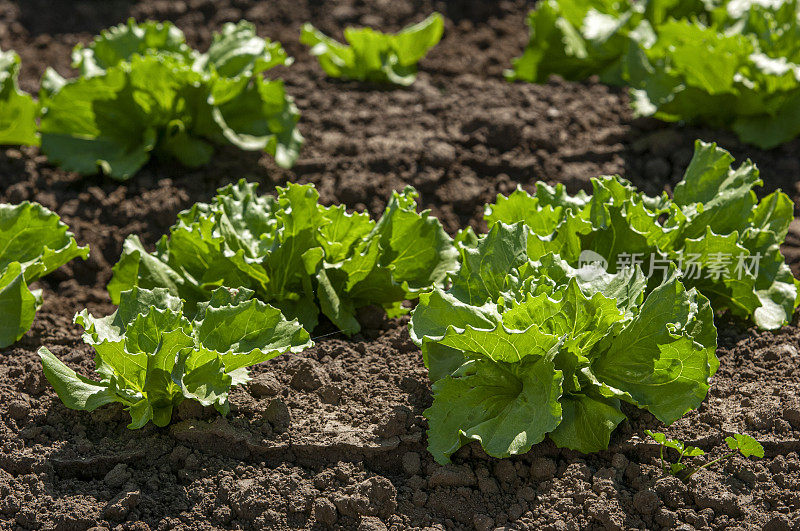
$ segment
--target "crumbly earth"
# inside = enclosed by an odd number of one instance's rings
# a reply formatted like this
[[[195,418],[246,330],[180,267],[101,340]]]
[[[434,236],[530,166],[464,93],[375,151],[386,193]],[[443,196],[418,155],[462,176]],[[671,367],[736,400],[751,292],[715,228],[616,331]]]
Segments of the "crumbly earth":
[[[261,182],[265,194],[288,180],[315,183],[325,203],[341,203],[377,214],[392,190],[411,183],[450,233],[468,224],[482,230],[482,206],[496,195],[542,180],[565,183],[571,191],[588,188],[590,176],[618,172],[652,194],[671,189],[689,162],[694,138],[717,141],[743,161],[749,155],[761,167],[765,192],[781,187],[799,204],[800,141],[766,152],[738,143],[732,134],[633,118],[624,91],[592,82],[570,83],[555,79],[543,86],[505,83],[500,75],[526,43],[525,14],[532,3],[513,1],[448,0],[313,1],[188,0],[184,1],[0,0],[0,49],[14,48],[24,59],[22,87],[34,92],[46,64],[68,76],[70,48],[104,28],[132,17],[174,20],[200,49],[222,23],[246,18],[256,23],[260,34],[282,41],[297,62],[272,74],[284,78],[302,113],[301,129],[308,143],[291,171],[278,169],[268,156],[221,148],[210,166],[192,171],[157,159],[127,183],[66,173],[49,165],[35,148],[0,150],[0,201],[36,200],[58,212],[93,253],[87,262],[72,262],[40,283],[46,300],[29,335],[0,353],[0,529],[84,529],[94,526],[118,529],[496,529],[678,528],[687,529],[800,529],[800,330],[796,322],[773,334],[750,329],[724,315],[718,317],[721,368],[702,407],[666,429],[649,414],[629,407],[608,451],[586,456],[544,442],[523,456],[500,460],[487,457],[475,443],[457,452],[450,466],[437,466],[426,451],[424,411],[431,403],[430,386],[419,351],[410,340],[403,320],[387,320],[374,310],[363,312],[364,332],[352,338],[330,335],[302,355],[283,356],[252,369],[253,381],[231,393],[232,411],[226,418],[188,402],[180,406],[170,427],[127,430],[127,413],[113,405],[91,414],[65,409],[43,377],[35,351],[43,344],[82,374],[92,375],[94,357],[71,318],[82,307],[101,315],[114,311],[104,289],[125,237],[134,232],[152,246],[182,209],[211,197],[216,188],[242,177]],[[446,14],[446,36],[422,63],[418,82],[404,90],[328,80],[297,40],[301,23],[309,21],[338,37],[346,24],[366,24],[394,31],[435,9]],[[750,433],[765,445],[764,460],[733,458],[695,476],[688,485],[660,472],[657,446],[645,439],[644,429],[662,430],[719,456],[730,432]],[[784,252],[795,269],[800,258],[800,222],[794,223]]]

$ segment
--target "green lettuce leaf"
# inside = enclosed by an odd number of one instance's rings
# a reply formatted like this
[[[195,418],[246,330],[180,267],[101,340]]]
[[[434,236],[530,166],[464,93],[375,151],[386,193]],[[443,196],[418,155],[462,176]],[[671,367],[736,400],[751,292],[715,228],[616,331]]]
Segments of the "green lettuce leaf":
[[[674,269],[672,274],[646,298],[638,314],[616,336],[606,351],[593,360],[591,368],[594,375],[606,388],[613,389],[612,396],[617,396],[649,410],[662,422],[670,424],[692,409],[696,409],[706,396],[709,387],[708,382],[717,365],[715,360],[716,336],[713,321],[713,313],[707,299],[692,289],[687,292]]]
[[[91,411],[109,402],[118,402],[124,405],[131,415],[130,429],[139,429],[151,421],[157,426],[165,426],[170,422],[173,408],[185,399],[195,400],[206,406],[213,406],[224,415],[229,411],[228,394],[231,387],[247,380],[246,367],[261,363],[286,352],[297,353],[313,345],[308,334],[297,321],[287,321],[277,309],[251,298],[253,291],[218,288],[209,301],[198,308],[194,315],[188,313],[182,300],[159,288],[152,290],[135,288],[122,294],[119,309],[109,317],[95,318],[84,309],[74,320],[84,328],[84,341],[95,349],[95,363],[100,382],[75,374],[43,346],[39,351],[45,375],[65,405],[72,409]]]
[[[393,194],[382,217],[376,223],[365,214],[347,213],[343,206],[323,207],[318,202],[319,196],[313,185],[287,184],[286,188],[278,188],[278,198],[257,195],[255,185],[242,181],[221,189],[211,204],[197,204],[179,215],[178,222],[156,247],[155,253],[148,253],[136,236],[128,237],[108,288],[114,302],[119,302],[122,292],[137,286],[147,289],[163,288],[186,301],[187,307],[192,308],[209,299],[215,289],[221,286],[253,290],[257,298],[274,305],[290,318],[296,318],[309,330],[316,328],[320,312],[348,336],[361,330],[355,314],[359,308],[370,305],[383,306],[391,316],[402,312],[401,301],[415,298],[432,286],[443,284],[447,274],[457,268],[456,250],[439,222],[427,212],[418,213],[413,188]]]
[[[300,41],[311,48],[310,53],[317,57],[323,69],[329,77],[352,79],[360,81],[382,82],[405,86],[412,84],[416,78],[417,64],[441,38],[444,27],[443,17],[438,13],[434,13],[426,19],[406,28],[395,34],[385,34],[370,28],[348,28],[343,32],[347,45],[341,43],[325,35],[307,22],[303,27]]]
[[[255,33],[255,26],[247,21],[241,21],[237,24],[228,23],[224,25],[220,33],[214,34],[208,52],[199,56],[195,68],[206,70],[212,68],[221,76],[228,78],[236,78],[264,72],[278,65],[290,65],[293,61],[286,53],[279,43],[257,37]]]
[[[5,267],[0,274],[0,312],[4,317],[0,325],[0,347],[6,347],[19,339],[29,330],[33,323],[38,304],[37,298],[33,292],[28,288],[21,265],[17,262],[12,262]]]
[[[542,441],[547,433],[559,426],[562,413],[559,401],[561,372],[555,369],[552,362],[540,356],[516,364],[498,363],[482,359],[469,360],[450,375],[433,384],[434,403],[425,413],[431,424],[428,434],[430,451],[438,461],[442,462],[459,448],[472,440],[477,440],[488,454],[495,457],[506,457],[526,452],[532,445]]]
[[[67,170],[87,174],[96,173],[99,169],[117,179],[126,179],[133,175],[148,161],[157,141],[157,132],[136,101],[124,65],[113,68],[102,75],[68,81],[61,89],[46,101],[40,128],[42,136],[42,149],[50,160]]]
[[[193,60],[196,54],[186,43],[183,33],[170,22],[147,21],[140,24],[132,18],[125,23],[102,31],[87,47],[79,43],[72,52],[73,67],[79,70],[84,78],[102,74],[104,70],[130,60],[133,55],[147,55],[161,52],[177,55],[188,61]]]
[[[74,258],[87,259],[89,252],[88,246],[80,247],[59,216],[37,203],[24,202],[18,205],[0,204],[0,313],[3,317],[0,327],[0,348],[8,346],[18,340],[30,329],[36,312],[41,304],[41,292],[29,290],[29,284],[51,273]]]
[[[553,431],[549,433],[549,437],[560,447],[577,449],[586,453],[601,451],[608,447],[611,434],[614,430],[626,417],[621,411],[619,400],[604,398],[594,393],[588,394],[577,394],[563,395],[560,400],[562,412],[562,421]]]
[[[36,120],[39,110],[38,105],[29,94],[24,93],[19,89],[18,78],[20,63],[19,55],[11,51],[4,52],[0,49],[0,144],[8,144],[39,145]]]
[[[695,289],[686,289],[675,266],[670,266],[660,283],[651,291],[639,266],[610,271],[594,262],[575,268],[554,254],[529,256],[527,239],[537,236],[521,222],[509,225],[497,220],[474,246],[460,246],[462,268],[451,276],[451,288],[422,295],[409,324],[411,339],[420,346],[433,384],[434,403],[424,414],[429,422],[429,449],[437,461],[445,464],[459,447],[475,439],[490,456],[504,457],[525,452],[548,435],[560,446],[588,453],[607,448],[614,429],[625,417],[620,408],[621,400],[650,411],[661,421],[669,424],[703,401],[718,363],[715,353],[716,334],[710,302]]]

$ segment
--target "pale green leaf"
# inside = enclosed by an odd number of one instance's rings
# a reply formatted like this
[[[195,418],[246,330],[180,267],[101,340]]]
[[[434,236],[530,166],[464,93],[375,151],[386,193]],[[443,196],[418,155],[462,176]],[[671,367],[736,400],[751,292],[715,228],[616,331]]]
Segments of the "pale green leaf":
[[[562,420],[556,429],[548,435],[559,447],[567,448],[585,453],[597,452],[607,448],[613,431],[626,417],[620,410],[619,401],[581,394],[582,395],[565,395],[560,400],[562,408]]]
[[[0,348],[7,346],[18,340],[32,325],[35,313],[41,303],[40,294],[29,291],[28,284],[50,273],[75,258],[88,258],[89,248],[79,246],[73,235],[57,215],[39,204],[26,201],[18,205],[0,204],[0,313],[3,317],[0,327]]]
[[[686,291],[675,273],[651,293],[644,302],[640,312],[616,337],[607,351],[594,360],[592,369],[597,378],[624,398],[650,411],[664,423],[670,424],[692,409],[697,408],[706,396],[712,371],[716,335],[712,345],[703,345],[695,342],[688,332],[694,330],[689,327],[697,316],[696,292]]]
[[[765,456],[763,446],[755,439],[748,435],[738,434],[734,434],[733,437],[726,437],[725,441],[730,449],[737,450],[745,457],[756,456],[754,457],[762,458]]]
[[[25,281],[23,272],[19,263],[15,262],[8,265],[0,274],[0,314],[3,318],[0,322],[0,348],[8,346],[21,338],[31,327],[34,319],[37,307],[36,297],[30,291]]]
[[[506,457],[526,452],[557,426],[561,419],[561,407],[559,403],[561,372],[555,370],[552,363],[544,358],[526,357],[523,363],[514,364],[498,363],[485,359],[476,359],[468,362],[452,375],[433,384],[434,404],[423,413],[431,424],[428,433],[429,450],[440,464],[448,463],[451,455],[463,445],[474,440],[479,441],[486,452],[493,457]]]
[[[37,351],[42,361],[44,374],[66,406],[72,409],[92,411],[101,406],[118,400],[111,392],[108,386],[88,379],[77,374],[67,367],[46,348],[42,347]]]
[[[300,41],[311,48],[310,53],[317,57],[323,70],[331,77],[377,82],[391,83],[404,86],[412,84],[416,77],[417,63],[440,41],[444,27],[443,17],[438,13],[434,13],[426,19],[395,34],[385,34],[370,28],[359,29],[348,27],[344,32],[347,45],[335,41],[307,23],[303,27]]]
[[[39,106],[30,95],[21,91],[18,85],[18,78],[20,63],[19,55],[11,51],[4,52],[0,49],[0,144],[8,144],[39,145],[40,141],[38,136],[36,120],[39,110]]]

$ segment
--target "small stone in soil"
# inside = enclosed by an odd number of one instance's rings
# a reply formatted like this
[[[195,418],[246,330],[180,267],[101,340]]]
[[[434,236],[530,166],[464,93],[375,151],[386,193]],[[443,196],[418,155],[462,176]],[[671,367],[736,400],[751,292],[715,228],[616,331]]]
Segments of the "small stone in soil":
[[[271,400],[267,408],[263,414],[263,418],[271,424],[274,430],[280,433],[285,431],[289,428],[291,421],[291,414],[286,404],[279,398]]]
[[[404,470],[408,476],[413,476],[419,473],[421,469],[421,464],[420,455],[415,452],[408,452],[403,455],[402,460],[402,465]]]
[[[315,501],[313,509],[313,515],[317,522],[328,525],[334,525],[338,519],[337,511],[335,506],[331,501],[326,498],[320,498]]]
[[[658,496],[654,491],[648,489],[637,492],[633,497],[634,506],[638,512],[644,515],[652,514],[661,505],[661,501]]]
[[[687,488],[685,484],[677,478],[673,476],[665,476],[656,481],[654,485],[654,489],[667,506],[671,508],[677,508],[683,503],[687,492]]]
[[[12,400],[8,405],[8,412],[9,416],[15,420],[20,421],[25,419],[28,415],[30,411],[30,405],[26,402],[22,400]]]
[[[514,482],[517,478],[517,474],[513,464],[510,460],[499,460],[494,467],[494,474],[497,479],[503,483],[510,484]]]
[[[612,465],[615,469],[620,470],[624,470],[628,464],[628,460],[623,453],[615,453],[612,458]]]
[[[291,381],[292,388],[302,391],[314,391],[320,388],[325,383],[327,376],[323,370],[315,360],[309,359],[304,359],[298,365],[295,373]]]
[[[482,477],[478,479],[478,487],[481,492],[485,495],[493,495],[498,494],[500,490],[496,480],[490,477]]]
[[[780,357],[787,359],[796,359],[798,356],[798,349],[793,345],[785,343],[778,346],[776,350]]]
[[[657,523],[666,528],[674,528],[677,523],[677,514],[671,511],[661,507],[658,511],[654,519]]]
[[[251,395],[257,398],[274,397],[281,391],[281,386],[276,377],[270,373],[265,373],[257,376],[250,382],[249,387]]]
[[[130,511],[138,505],[140,498],[140,492],[137,488],[130,486],[114,498],[104,509],[103,514],[104,518],[117,521],[122,520],[127,516]]]
[[[783,418],[795,429],[800,429],[800,406],[789,406],[784,409],[783,414]]]
[[[131,475],[124,463],[119,463],[104,476],[104,481],[110,488],[118,488],[125,484],[131,477]]]
[[[336,384],[326,384],[316,391],[317,393],[323,403],[334,405],[338,404],[340,400],[342,391],[340,385]]]
[[[427,151],[424,153],[423,158],[426,162],[434,166],[443,167],[448,167],[456,160],[456,149],[451,145],[447,143],[438,141],[431,143]]]
[[[550,479],[553,477],[556,471],[556,463],[551,459],[539,457],[534,459],[531,465],[530,474],[532,479],[539,481]]]
[[[386,525],[377,517],[364,516],[366,517],[362,517],[358,527],[358,531],[386,531],[387,529]]]

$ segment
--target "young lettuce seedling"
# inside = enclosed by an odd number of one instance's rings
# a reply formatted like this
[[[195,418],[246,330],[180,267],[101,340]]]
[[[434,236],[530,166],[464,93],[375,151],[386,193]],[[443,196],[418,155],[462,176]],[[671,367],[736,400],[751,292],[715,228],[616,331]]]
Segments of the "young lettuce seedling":
[[[39,145],[50,161],[67,170],[86,174],[105,173],[118,180],[130,179],[154,155],[176,160],[186,166],[195,167],[208,163],[218,145],[233,145],[243,150],[268,152],[280,167],[290,167],[297,158],[303,139],[297,128],[299,113],[281,80],[265,78],[264,73],[278,65],[290,65],[292,61],[280,44],[257,36],[255,26],[246,21],[225,24],[214,36],[205,54],[189,47],[182,32],[169,22],[136,22],[132,19],[125,23],[105,30],[89,44],[77,46],[72,53],[73,66],[80,74],[67,80],[48,67],[42,79],[38,103],[18,87],[19,57],[13,52],[0,52],[0,144],[20,144]]]
[[[730,458],[738,452],[745,457],[755,456],[761,459],[764,455],[764,450],[761,444],[751,436],[739,434],[727,437],[725,441],[731,451],[721,457],[696,467],[689,466],[681,460],[685,457],[694,457],[706,455],[703,450],[693,446],[686,445],[680,440],[667,438],[664,433],[647,430],[644,431],[661,446],[659,454],[662,470],[685,481],[689,480],[694,474],[719,462]],[[664,459],[664,448],[671,448],[678,452],[678,459],[673,463],[666,463]]]
[[[392,195],[381,218],[375,222],[365,213],[348,213],[343,205],[327,207],[319,204],[319,195],[314,186],[290,183],[284,188],[278,187],[278,197],[256,194],[257,185],[242,181],[220,189],[212,203],[199,203],[178,215],[178,221],[156,246],[155,252],[148,253],[137,236],[131,235],[125,242],[121,259],[114,267],[114,277],[107,287],[113,302],[118,303],[121,292],[138,287],[150,289],[165,288],[171,295],[182,298],[189,309],[210,299],[217,286],[240,287],[253,290],[257,299],[275,306],[289,319],[297,318],[306,330],[313,331],[323,314],[346,335],[356,334],[361,327],[356,317],[358,308],[380,304],[391,317],[405,313],[403,302],[444,283],[447,273],[457,269],[457,251],[438,220],[427,211],[417,212],[417,192],[411,187]]]
[[[159,288],[149,290],[136,287],[122,293],[118,310],[110,316],[96,319],[85,310],[76,315],[75,321],[84,328],[83,340],[95,350],[96,369],[100,382],[79,375],[62,363],[44,346],[39,351],[44,373],[64,404],[71,409],[91,411],[111,402],[122,403],[131,415],[130,429],[139,429],[151,421],[161,428],[171,421],[173,408],[186,399],[196,400],[205,406],[213,406],[223,415],[229,412],[228,395],[230,388],[248,380],[247,367],[269,360],[283,353],[299,353],[313,344],[308,334],[296,320],[286,320],[279,310],[253,298],[252,290],[221,287],[214,291],[209,301],[199,304],[192,310],[186,309],[184,301]]]
[[[653,433],[650,429],[645,432],[660,445],[660,450],[659,454],[662,470],[671,474],[676,475],[686,468],[686,464],[680,461],[685,457],[693,457],[705,455],[703,450],[692,446],[684,445],[683,441],[667,438],[665,434],[658,432]],[[670,463],[668,467],[664,460],[664,447],[674,449],[679,453],[678,460],[674,463]]]
[[[308,23],[303,26],[300,42],[311,47],[310,53],[317,57],[323,70],[331,77],[386,83],[407,86],[413,83],[416,77],[418,62],[440,41],[444,28],[443,17],[438,13],[434,13],[426,19],[395,34],[387,34],[368,28],[345,28],[344,37],[348,44],[343,44],[327,36]]]
[[[429,422],[428,448],[438,463],[448,463],[452,454],[470,441],[478,441],[488,455],[501,458],[521,454],[548,436],[558,446],[588,453],[607,449],[612,431],[626,418],[621,406],[622,400],[649,411],[667,425],[701,404],[709,388],[710,380],[719,364],[715,354],[716,335],[710,303],[698,290],[685,288],[676,267],[671,267],[661,284],[645,294],[647,281],[639,267],[610,272],[595,266],[574,268],[553,252],[542,254],[529,244],[529,228],[522,223],[508,225],[499,221],[480,239],[466,232],[459,235],[460,270],[450,276],[450,289],[422,293],[409,325],[411,338],[420,347],[433,384],[433,405],[423,413]]]

